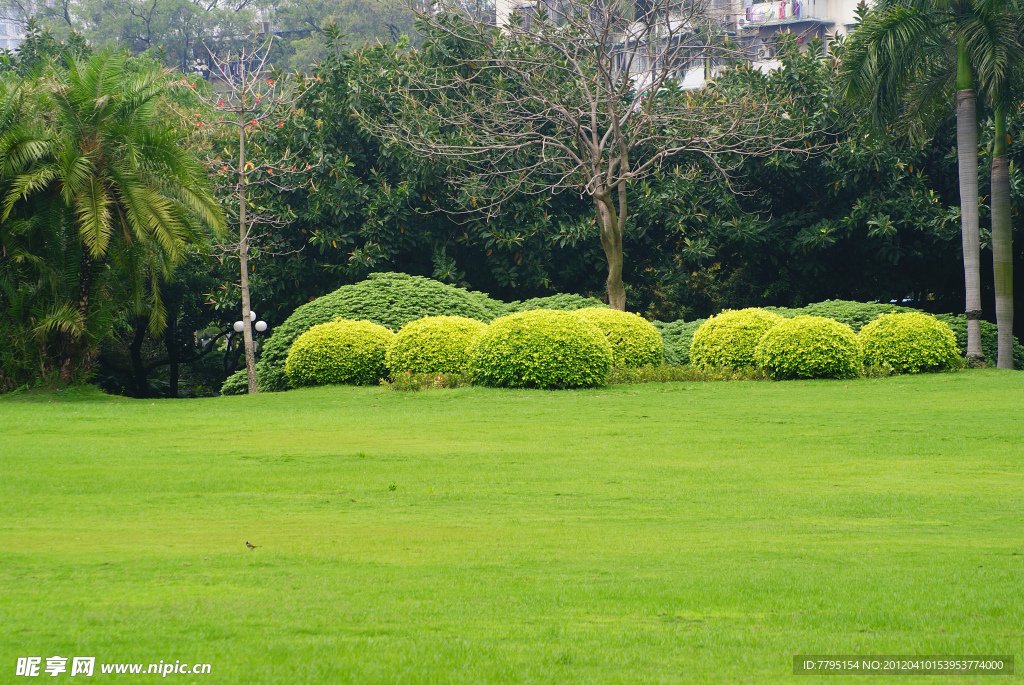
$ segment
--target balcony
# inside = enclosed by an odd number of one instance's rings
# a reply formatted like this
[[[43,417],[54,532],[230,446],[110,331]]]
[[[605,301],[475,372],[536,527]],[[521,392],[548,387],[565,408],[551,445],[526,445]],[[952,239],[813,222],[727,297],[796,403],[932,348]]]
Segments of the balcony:
[[[818,2],[814,0],[772,0],[774,1],[756,3],[746,8],[745,20],[746,26],[776,26],[804,22],[823,22],[816,11]]]

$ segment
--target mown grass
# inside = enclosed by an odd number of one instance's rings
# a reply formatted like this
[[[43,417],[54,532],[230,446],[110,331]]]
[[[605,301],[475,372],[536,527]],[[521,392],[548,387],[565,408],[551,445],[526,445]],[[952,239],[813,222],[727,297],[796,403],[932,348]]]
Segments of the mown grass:
[[[203,400],[136,401],[79,391],[67,395],[25,393],[0,401],[0,682],[12,681],[17,656],[96,656],[99,662],[209,661],[211,676],[167,676],[166,683],[444,683],[831,682],[828,678],[791,675],[793,654],[1014,654],[1024,656],[1024,373],[985,371],[844,381],[629,384],[576,392],[506,391],[472,388],[403,393],[380,388],[330,388]],[[96,675],[96,681],[157,681],[157,677]],[[975,678],[930,677],[928,682],[980,682]],[[856,682],[901,682],[895,677],[860,678]]]

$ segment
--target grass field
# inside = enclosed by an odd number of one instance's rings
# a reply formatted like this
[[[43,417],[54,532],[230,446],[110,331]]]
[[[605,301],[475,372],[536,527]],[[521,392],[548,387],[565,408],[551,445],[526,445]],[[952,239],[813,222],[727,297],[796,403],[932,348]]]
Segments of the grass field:
[[[424,683],[853,682],[849,679],[790,675],[795,654],[1012,654],[1024,660],[1024,373],[984,370],[875,380],[622,385],[577,392],[502,391],[474,388],[403,394],[380,388],[325,388],[249,397],[140,401],[83,392],[20,395],[0,400],[0,682],[33,681],[13,676],[18,656],[96,656],[98,662],[210,662],[210,676],[94,676],[96,682],[253,683]],[[926,682],[1022,682],[1017,677],[929,677]],[[859,677],[854,682],[921,682],[920,678]]]

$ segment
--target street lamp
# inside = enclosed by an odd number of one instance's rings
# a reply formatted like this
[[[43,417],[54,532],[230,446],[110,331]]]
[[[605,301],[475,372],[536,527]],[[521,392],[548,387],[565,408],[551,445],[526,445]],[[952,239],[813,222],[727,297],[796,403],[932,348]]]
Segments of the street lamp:
[[[254,327],[257,332],[263,332],[267,330],[267,324],[264,320],[256,321],[256,315],[254,311],[250,310],[249,315],[250,322],[255,322]],[[233,325],[234,331],[239,333],[243,332],[245,326],[244,321],[235,321]]]

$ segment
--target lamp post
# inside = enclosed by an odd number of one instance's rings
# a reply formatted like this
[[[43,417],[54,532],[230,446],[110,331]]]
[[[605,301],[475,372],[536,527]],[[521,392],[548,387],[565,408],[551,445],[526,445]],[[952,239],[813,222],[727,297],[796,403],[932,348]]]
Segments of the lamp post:
[[[234,363],[230,361],[232,357],[231,353],[234,343],[234,334],[242,333],[245,329],[245,321],[235,321],[230,330],[226,331],[227,335],[227,344],[226,353],[224,359],[224,367],[225,373],[230,373],[234,367]],[[256,313],[250,309],[248,319],[255,331],[262,333],[266,331],[268,327],[267,323],[261,320],[257,320]]]
[[[256,313],[250,309],[249,316],[249,322],[255,322],[253,326],[256,332],[265,332],[268,326],[266,322],[261,320],[257,321]],[[232,325],[235,332],[240,333],[244,331],[245,325],[244,321],[239,320]]]

